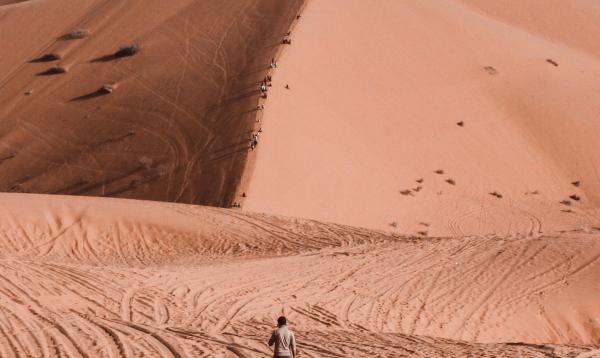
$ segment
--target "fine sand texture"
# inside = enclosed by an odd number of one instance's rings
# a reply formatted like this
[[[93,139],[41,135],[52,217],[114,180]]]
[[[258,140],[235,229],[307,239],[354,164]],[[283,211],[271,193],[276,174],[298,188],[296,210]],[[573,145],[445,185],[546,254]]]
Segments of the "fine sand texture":
[[[600,22],[600,5],[592,1],[528,0],[376,0],[0,0],[0,358],[271,357],[267,342],[278,316],[285,315],[298,340],[299,357],[558,357],[581,358],[600,357],[600,169]]]
[[[597,144],[600,131],[600,46],[599,3],[590,1],[487,1],[467,0],[413,1],[379,0],[376,6],[365,0],[311,0],[307,5],[276,68],[263,117],[263,133],[245,209],[323,220],[425,236],[449,235],[534,233],[581,229],[587,230],[600,224],[600,151]]]
[[[231,205],[245,165],[259,96],[259,83],[267,72],[272,57],[301,5],[302,0],[230,0],[208,1],[182,0],[54,0],[50,1],[0,2],[0,168],[0,191],[123,197],[224,206]],[[131,46],[135,51],[116,53],[122,46]]]
[[[515,235],[504,237],[489,236],[441,239],[408,237],[326,223],[188,205],[116,199],[14,194],[0,194],[0,357],[267,357],[270,353],[266,343],[276,317],[285,313],[296,333],[302,357],[597,357],[600,353],[600,308],[596,299],[600,296],[600,233],[577,232],[541,236]]]

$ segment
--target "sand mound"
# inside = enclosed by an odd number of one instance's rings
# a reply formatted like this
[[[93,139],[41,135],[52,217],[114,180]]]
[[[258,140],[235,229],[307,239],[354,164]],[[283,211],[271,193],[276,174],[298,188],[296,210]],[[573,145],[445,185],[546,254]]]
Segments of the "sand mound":
[[[263,137],[245,209],[269,212],[423,235],[508,234],[516,232],[545,232],[599,226],[600,180],[596,170],[600,163],[596,134],[599,130],[600,83],[598,79],[600,26],[596,20],[599,5],[588,2],[534,1],[521,2],[503,1],[379,1],[376,7],[364,0],[316,0],[309,2],[279,63],[264,113]]]
[[[0,0],[0,6],[2,6],[14,4],[24,2],[28,0]]]
[[[0,191],[127,197],[226,206],[230,205],[244,168],[259,95],[258,84],[269,68],[270,61],[302,1],[244,0],[205,1],[183,0],[164,1],[152,0],[105,1],[97,0],[30,1],[26,6],[8,6],[0,9],[0,50],[0,169]],[[120,47],[138,45],[141,50],[135,54],[118,51]],[[81,37],[68,34],[83,29],[87,35]]]
[[[71,263],[132,265],[136,266],[156,264],[191,263],[222,257],[228,259],[236,257],[242,258],[296,254],[310,250],[332,247],[371,243],[382,240],[393,240],[395,236],[388,234],[378,234],[365,229],[358,229],[332,224],[325,224],[314,221],[286,219],[258,214],[243,214],[238,211],[206,207],[174,205],[165,203],[117,200],[98,200],[94,198],[59,196],[8,194],[1,194],[0,208],[3,217],[0,223],[0,246],[2,254],[23,259],[39,259]]]
[[[598,344],[600,331],[597,278],[600,273],[600,234],[573,233],[554,236],[471,237],[460,239],[415,239],[337,225],[245,213],[233,210],[126,200],[14,194],[2,194],[0,210],[0,292],[0,336],[2,356],[146,356],[177,357],[207,355],[253,357],[269,354],[264,341],[275,318],[283,312],[296,330],[302,353],[312,357],[367,356],[454,356],[459,355],[494,356],[576,356],[600,348],[578,344]]]

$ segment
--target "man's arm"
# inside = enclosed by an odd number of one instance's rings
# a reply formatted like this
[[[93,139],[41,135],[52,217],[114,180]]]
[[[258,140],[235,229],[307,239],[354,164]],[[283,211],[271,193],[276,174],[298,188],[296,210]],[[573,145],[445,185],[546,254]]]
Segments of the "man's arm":
[[[297,350],[295,338],[293,332],[290,332],[291,335],[290,340],[290,346],[292,354],[292,357],[290,358],[297,358]]]
[[[269,346],[271,346],[275,343],[276,339],[276,331],[273,331],[268,343]]]

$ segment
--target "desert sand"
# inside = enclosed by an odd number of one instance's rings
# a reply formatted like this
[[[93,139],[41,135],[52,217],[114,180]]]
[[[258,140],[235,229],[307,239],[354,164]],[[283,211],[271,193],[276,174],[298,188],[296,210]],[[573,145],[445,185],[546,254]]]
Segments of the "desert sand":
[[[258,84],[267,71],[283,35],[294,18],[301,1],[251,0],[200,1],[186,0],[153,1],[57,0],[53,1],[28,1],[0,7],[0,46],[3,54],[0,59],[0,154],[1,167],[0,191],[81,195],[112,196],[224,206],[231,205],[245,164],[250,133],[253,127],[258,96]],[[142,49],[136,56],[118,58],[112,56],[120,47],[137,43]],[[90,36],[79,39],[69,39],[64,36],[75,30],[87,30]],[[46,70],[55,66],[62,66],[67,72],[47,76]],[[116,86],[114,93],[104,94],[97,91],[105,84]],[[57,55],[60,59],[45,62],[44,55]]]
[[[116,357],[269,356],[266,340],[277,315],[286,314],[297,333],[303,357],[415,356],[558,356],[585,357],[598,355],[599,326],[600,233],[575,232],[558,236],[471,237],[456,239],[413,238],[333,224],[241,212],[235,210],[129,200],[14,194],[1,194],[0,244],[3,252],[0,261],[0,354],[4,357],[23,356]],[[501,341],[512,344],[484,344]]]
[[[600,187],[598,137],[600,130],[600,80],[598,4],[591,2],[537,1],[378,1],[376,6],[365,0],[310,0],[292,36],[293,42],[283,53],[264,113],[263,136],[245,209],[297,216],[407,233],[438,236],[443,235],[498,234],[560,231],[599,225]]]
[[[356,0],[60,0],[0,1],[0,235],[0,357],[272,357],[267,341],[278,315],[286,315],[297,338],[301,357],[600,357],[600,180],[597,174],[600,86],[598,5],[591,2],[442,0],[434,1]],[[261,80],[272,75],[266,98],[261,98]],[[250,151],[250,139],[260,132],[259,146]]]

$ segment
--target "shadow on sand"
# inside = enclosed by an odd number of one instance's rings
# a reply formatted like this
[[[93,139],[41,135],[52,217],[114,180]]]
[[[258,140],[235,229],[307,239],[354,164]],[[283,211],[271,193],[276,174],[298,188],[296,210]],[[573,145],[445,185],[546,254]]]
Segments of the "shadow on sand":
[[[101,89],[84,95],[73,98],[70,100],[68,101],[71,102],[78,101],[82,101],[91,99],[107,95],[109,94]]]
[[[49,53],[51,54],[45,54],[41,56],[30,61],[28,62],[33,63],[40,63],[56,61],[61,59],[61,56],[57,54]]]
[[[57,75],[64,74],[67,72],[66,69],[65,69],[61,67],[53,67],[38,73],[37,72],[36,76],[52,76]]]

